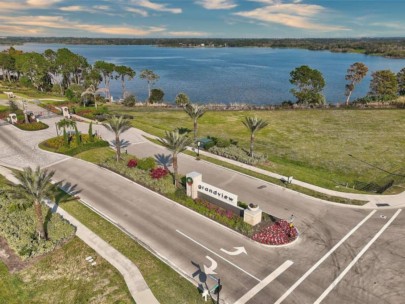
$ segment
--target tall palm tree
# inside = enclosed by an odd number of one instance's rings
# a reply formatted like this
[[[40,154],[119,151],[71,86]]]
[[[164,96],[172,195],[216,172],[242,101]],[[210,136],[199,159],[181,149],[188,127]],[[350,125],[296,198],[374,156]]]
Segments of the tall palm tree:
[[[47,237],[45,233],[42,211],[41,205],[42,201],[46,198],[53,198],[55,197],[58,184],[51,184],[50,182],[55,172],[54,170],[49,172],[38,167],[34,170],[29,167],[23,169],[23,171],[19,171],[13,174],[18,180],[20,184],[12,188],[12,192],[29,200],[32,201],[35,212],[36,220],[37,232],[40,239],[44,239]]]
[[[106,129],[115,134],[115,140],[116,152],[117,162],[120,160],[121,152],[120,135],[132,127],[131,125],[131,121],[127,119],[124,119],[122,115],[118,117],[114,116],[106,123],[101,124],[106,128]]]
[[[255,135],[256,132],[262,129],[268,125],[268,122],[258,118],[256,116],[254,117],[245,117],[245,119],[243,123],[247,128],[250,132],[251,135],[250,140],[250,156],[253,157],[253,151]]]
[[[189,115],[189,117],[193,119],[194,126],[193,124],[194,132],[194,141],[196,140],[197,136],[198,123],[198,119],[204,115],[206,110],[204,106],[200,106],[196,104],[187,104],[184,108],[185,112]]]
[[[192,139],[185,134],[179,134],[178,130],[168,132],[167,130],[165,133],[165,137],[157,139],[161,143],[167,148],[172,151],[173,174],[174,176],[174,184],[177,188],[179,184],[178,177],[178,157],[177,159],[178,154],[186,149],[188,145],[192,144]]]

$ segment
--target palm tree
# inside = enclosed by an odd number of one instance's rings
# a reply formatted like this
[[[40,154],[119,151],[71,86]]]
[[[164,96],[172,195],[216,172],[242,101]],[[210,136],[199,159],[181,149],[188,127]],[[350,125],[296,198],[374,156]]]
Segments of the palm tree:
[[[120,159],[121,151],[120,139],[120,135],[132,127],[131,125],[131,121],[127,119],[124,119],[123,116],[118,116],[120,117],[113,116],[107,123],[103,123],[103,125],[106,129],[115,134],[115,141],[116,151],[117,163]]]
[[[172,151],[172,160],[173,166],[174,184],[177,188],[179,184],[178,177],[178,160],[177,155],[186,149],[188,145],[192,144],[192,139],[188,138],[185,134],[179,134],[178,130],[168,132],[166,130],[164,138],[158,138],[158,141],[164,145],[167,148]]]
[[[198,123],[198,119],[204,115],[205,113],[205,108],[204,106],[200,106],[196,104],[187,104],[184,108],[185,112],[193,119],[194,126],[194,141],[196,140],[197,136]]]
[[[125,79],[127,76],[128,80],[132,80],[135,77],[136,73],[131,67],[123,66],[115,66],[115,71],[117,74],[116,79],[121,79],[122,93],[122,98],[124,98],[125,92],[126,91],[125,84]]]
[[[59,130],[62,129],[63,129],[63,136],[65,144],[68,145],[68,138],[66,130],[68,128],[76,128],[76,122],[70,119],[63,119],[58,122],[57,123],[56,125]]]
[[[19,185],[13,187],[11,191],[16,194],[25,198],[32,201],[34,207],[36,219],[37,231],[39,238],[42,239],[47,238],[45,232],[42,211],[41,205],[42,201],[46,198],[54,198],[55,196],[58,184],[51,184],[50,182],[55,172],[55,171],[48,172],[47,170],[43,170],[38,167],[34,170],[29,167],[23,169],[23,171],[17,171],[14,175],[20,183]]]
[[[253,148],[254,144],[255,132],[256,132],[262,129],[268,125],[268,122],[258,118],[256,116],[254,117],[245,117],[245,119],[243,122],[243,124],[247,127],[251,134],[250,143],[250,156],[253,157]]]
[[[93,85],[90,85],[85,91],[81,93],[81,95],[82,99],[85,95],[89,95],[93,96],[95,107],[96,108],[97,108],[96,95],[103,92],[107,94],[108,90],[107,88],[103,88],[95,89],[97,88]],[[83,103],[85,106],[84,100]]]

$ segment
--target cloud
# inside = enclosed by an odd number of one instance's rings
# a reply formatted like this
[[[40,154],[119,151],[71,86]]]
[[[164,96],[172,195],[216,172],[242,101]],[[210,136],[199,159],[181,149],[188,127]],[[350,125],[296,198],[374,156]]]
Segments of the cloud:
[[[374,22],[370,24],[371,26],[384,27],[394,29],[403,30],[405,27],[405,25],[403,23],[395,22]]]
[[[86,7],[82,6],[69,6],[65,7],[60,7],[59,9],[63,11],[74,12],[82,11],[86,11],[87,9]]]
[[[210,10],[223,9],[231,9],[238,6],[235,4],[233,0],[198,0],[200,1],[196,1],[196,3],[202,6],[206,9]]]
[[[140,15],[144,17],[147,17],[148,16],[148,12],[144,10],[136,8],[126,7],[128,8],[125,8],[126,11],[132,13]]]
[[[250,1],[264,3],[266,6],[249,11],[245,11],[234,13],[235,15],[268,23],[275,23],[284,25],[289,27],[312,30],[323,31],[333,31],[350,30],[342,26],[338,26],[318,23],[313,20],[327,10],[325,8],[319,5],[307,4],[303,4],[296,0],[292,3],[284,3],[280,1],[270,0],[248,0]]]
[[[163,27],[158,27],[136,28],[131,26],[117,25],[108,26],[101,24],[86,24],[81,22],[71,21],[59,16],[22,16],[16,17],[0,16],[0,22],[3,27],[16,27],[23,28],[35,31],[33,30],[44,32],[44,29],[59,29],[84,31],[92,33],[126,36],[146,36],[155,33],[164,31],[167,29]]]
[[[152,2],[148,0],[132,0],[131,2],[136,5],[139,6],[152,10],[164,12],[169,12],[174,14],[178,14],[182,13],[182,9],[180,8],[169,8],[168,9],[167,4],[160,4]]]
[[[208,36],[208,33],[206,32],[187,31],[186,31],[171,31],[167,33],[171,36],[178,37],[199,37]]]
[[[109,6],[105,5],[96,5],[92,7],[97,10],[109,11],[111,8]]]
[[[57,3],[63,1],[61,0],[28,0],[26,1],[27,5],[34,7],[48,7],[52,6]]]

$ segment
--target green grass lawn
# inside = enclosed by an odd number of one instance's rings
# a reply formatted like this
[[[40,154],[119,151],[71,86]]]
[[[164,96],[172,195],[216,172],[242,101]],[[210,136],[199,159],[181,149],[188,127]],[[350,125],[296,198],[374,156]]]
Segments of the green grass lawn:
[[[43,257],[34,261],[24,269],[12,274],[8,271],[5,265],[0,261],[0,303],[5,303],[9,304],[18,303],[123,303],[134,303],[130,294],[122,277],[116,269],[98,255],[88,246],[76,237],[62,247]],[[98,265],[92,266],[84,259],[88,256],[92,256]]]
[[[95,233],[128,258],[138,267],[151,290],[160,303],[176,304],[185,303],[183,304],[204,303],[196,287],[177,273],[166,264],[154,256],[134,240],[112,224],[95,213],[80,203],[75,200],[63,203],[60,206],[85,225]]]
[[[367,183],[382,183],[394,177],[369,165],[380,167],[385,170],[405,175],[405,159],[404,155],[405,145],[405,111],[397,109],[387,110],[307,110],[249,111],[209,111],[199,121],[199,136],[204,137],[208,135],[236,140],[241,147],[248,149],[249,145],[249,133],[242,123],[243,117],[256,115],[268,121],[270,125],[256,134],[255,150],[268,155],[269,163],[261,166],[262,168],[327,188],[345,191],[345,186],[352,187],[356,181]],[[133,108],[112,107],[110,111],[134,115],[133,126],[157,136],[163,136],[165,130],[171,130],[182,127],[192,130],[193,126],[191,120],[183,111],[145,110],[138,111]],[[395,177],[398,184],[405,185],[405,178]],[[398,192],[404,189],[400,187],[391,190],[391,192]],[[355,158],[348,156],[352,154]]]

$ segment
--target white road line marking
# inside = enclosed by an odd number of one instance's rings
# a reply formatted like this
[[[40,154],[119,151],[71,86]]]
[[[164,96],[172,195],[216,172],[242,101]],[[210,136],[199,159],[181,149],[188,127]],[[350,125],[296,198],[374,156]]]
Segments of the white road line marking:
[[[198,242],[182,232],[178,230],[175,231],[177,232],[193,242],[198,245],[215,255],[228,263],[238,269],[251,277],[259,282],[261,282],[261,280],[256,277],[248,272],[244,270],[232,262],[226,259],[210,249],[203,245]]]
[[[393,216],[367,244],[351,262],[345,269],[333,282],[322,294],[314,303],[315,304],[319,304],[332,290],[341,280],[354,265],[362,256],[369,248],[381,235],[395,219],[399,214],[402,210],[403,209],[398,209],[396,213]]]
[[[287,260],[280,266],[269,275],[250,290],[247,293],[234,303],[235,304],[244,304],[251,299],[259,292],[275,279],[293,264],[293,262],[289,260]]]
[[[273,304],[279,304],[290,294],[312,273],[315,269],[333,253],[340,245],[344,242],[357,230],[377,211],[375,210],[374,210],[367,216],[350,231],[329,251],[316,263],[294,284]]]

